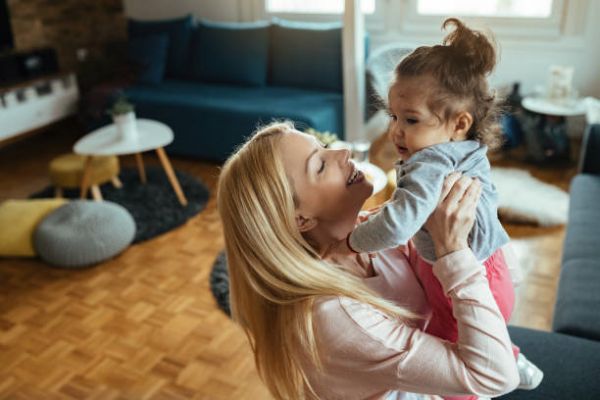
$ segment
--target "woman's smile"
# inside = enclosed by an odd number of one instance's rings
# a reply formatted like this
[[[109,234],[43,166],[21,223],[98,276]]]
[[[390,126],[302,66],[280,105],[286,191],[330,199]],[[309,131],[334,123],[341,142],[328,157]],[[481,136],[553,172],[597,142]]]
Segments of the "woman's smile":
[[[349,186],[353,184],[360,183],[364,180],[364,173],[358,169],[354,163],[350,161],[351,169],[350,174],[346,182],[346,185]]]

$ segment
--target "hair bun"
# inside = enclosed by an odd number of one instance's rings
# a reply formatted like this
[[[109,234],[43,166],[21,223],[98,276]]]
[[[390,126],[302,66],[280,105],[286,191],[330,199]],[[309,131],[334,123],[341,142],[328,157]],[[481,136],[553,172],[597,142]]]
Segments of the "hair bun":
[[[455,29],[444,38],[443,43],[453,55],[452,59],[456,61],[462,68],[466,68],[472,73],[486,75],[493,71],[496,61],[496,52],[491,40],[481,32],[467,28],[461,21],[456,18],[448,18],[443,22],[442,29],[446,29],[449,26],[454,25]]]

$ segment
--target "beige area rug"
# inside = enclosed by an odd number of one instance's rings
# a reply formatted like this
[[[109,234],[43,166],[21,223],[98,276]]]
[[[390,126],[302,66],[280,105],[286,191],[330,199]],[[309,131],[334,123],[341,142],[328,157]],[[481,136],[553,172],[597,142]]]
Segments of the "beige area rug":
[[[498,193],[499,214],[506,221],[537,224],[546,227],[566,224],[568,217],[569,194],[556,186],[545,183],[533,177],[529,172],[514,168],[492,167],[491,176]]]

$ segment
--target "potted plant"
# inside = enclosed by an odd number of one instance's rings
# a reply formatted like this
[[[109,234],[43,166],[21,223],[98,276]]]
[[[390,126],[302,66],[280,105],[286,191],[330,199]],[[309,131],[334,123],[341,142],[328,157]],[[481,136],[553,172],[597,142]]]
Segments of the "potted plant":
[[[328,131],[323,131],[325,132],[318,131],[313,128],[307,128],[304,132],[314,136],[326,147],[328,147],[335,142],[339,140],[336,134]]]
[[[112,117],[119,136],[123,140],[135,140],[138,133],[136,123],[136,118],[133,105],[121,94],[113,104],[109,111]]]

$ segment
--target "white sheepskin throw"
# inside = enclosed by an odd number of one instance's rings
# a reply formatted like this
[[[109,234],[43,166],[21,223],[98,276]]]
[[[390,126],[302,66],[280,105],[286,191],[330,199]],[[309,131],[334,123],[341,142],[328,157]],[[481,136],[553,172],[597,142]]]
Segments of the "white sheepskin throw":
[[[534,223],[544,227],[566,224],[568,216],[569,194],[557,187],[543,182],[533,177],[529,172],[513,168],[492,167],[491,176],[497,190],[499,199],[498,203],[499,213],[503,220],[526,223]]]

